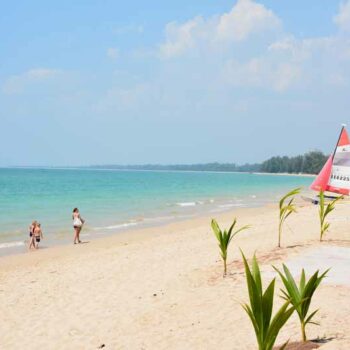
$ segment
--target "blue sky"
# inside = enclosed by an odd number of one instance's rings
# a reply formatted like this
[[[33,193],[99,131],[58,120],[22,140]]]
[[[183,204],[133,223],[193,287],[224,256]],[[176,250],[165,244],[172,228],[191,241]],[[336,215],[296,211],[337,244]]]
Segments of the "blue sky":
[[[200,0],[168,2],[151,0],[146,1],[59,1],[23,1],[3,3],[0,15],[0,115],[1,125],[0,150],[0,166],[15,165],[75,165],[96,164],[191,163],[215,161],[243,163],[261,161],[273,155],[293,155],[314,149],[330,152],[335,145],[341,122],[350,123],[350,1],[307,1]]]

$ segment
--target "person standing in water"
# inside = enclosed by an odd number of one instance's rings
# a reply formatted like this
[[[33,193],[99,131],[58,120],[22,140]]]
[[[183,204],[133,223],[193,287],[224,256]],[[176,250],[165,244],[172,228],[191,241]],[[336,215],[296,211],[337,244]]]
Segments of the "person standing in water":
[[[74,208],[73,211],[72,217],[73,221],[73,225],[75,233],[74,240],[74,244],[79,243],[81,243],[80,238],[80,236],[79,236],[83,225],[85,221],[85,220],[81,218],[78,208]]]
[[[38,222],[34,229],[33,234],[35,248],[38,249],[40,240],[43,239],[42,229],[41,228],[41,224],[39,223]]]
[[[37,224],[37,221],[33,221],[31,225],[29,227],[29,249],[33,248],[31,247],[35,248],[35,247],[34,230]]]

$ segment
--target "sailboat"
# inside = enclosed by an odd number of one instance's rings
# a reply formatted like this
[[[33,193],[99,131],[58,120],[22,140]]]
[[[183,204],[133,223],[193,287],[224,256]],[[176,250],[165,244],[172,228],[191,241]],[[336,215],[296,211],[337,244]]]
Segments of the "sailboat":
[[[310,189],[318,192],[320,191],[329,192],[340,195],[349,195],[350,191],[350,140],[344,124],[342,127],[334,152],[329,157],[322,169],[310,187]],[[303,198],[307,200],[310,200],[315,204],[319,203],[317,199]],[[326,196],[330,199],[336,198],[336,196],[330,196]]]

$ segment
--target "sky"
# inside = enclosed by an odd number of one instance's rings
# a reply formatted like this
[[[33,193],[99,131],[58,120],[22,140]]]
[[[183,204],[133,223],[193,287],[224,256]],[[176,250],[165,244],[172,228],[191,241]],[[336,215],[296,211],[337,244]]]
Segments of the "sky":
[[[135,164],[154,163],[161,164],[219,162],[249,163],[262,161],[274,155],[294,155],[317,149],[330,153],[335,146],[341,123],[350,123],[350,1],[325,0],[263,1],[244,0],[232,1],[225,0],[129,1],[104,0],[49,1],[32,1],[1,2],[0,26],[0,166],[65,166],[103,164]]]

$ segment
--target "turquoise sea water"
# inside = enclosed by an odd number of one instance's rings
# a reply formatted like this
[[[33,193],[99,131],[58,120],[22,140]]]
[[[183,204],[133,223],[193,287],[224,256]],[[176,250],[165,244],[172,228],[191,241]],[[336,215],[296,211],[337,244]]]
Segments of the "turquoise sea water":
[[[74,207],[78,207],[86,223],[83,234],[90,239],[94,237],[123,230],[130,227],[135,228],[148,225],[156,225],[209,212],[213,216],[219,212],[247,206],[257,206],[274,201],[284,192],[298,186],[308,187],[313,178],[305,177],[264,175],[235,173],[128,171],[69,169],[0,169],[0,251],[23,245],[28,236],[28,226],[33,219],[41,221],[45,237],[43,244],[47,246],[73,240],[71,212]]]

